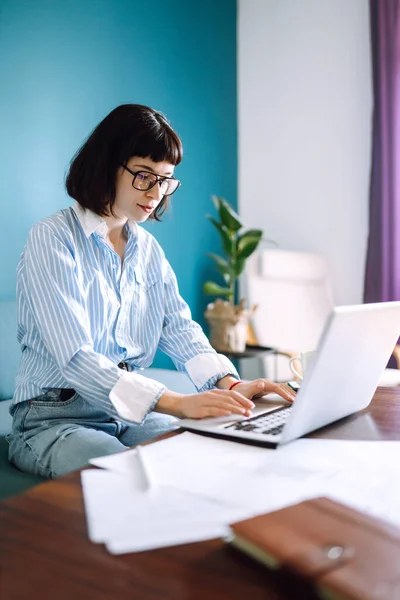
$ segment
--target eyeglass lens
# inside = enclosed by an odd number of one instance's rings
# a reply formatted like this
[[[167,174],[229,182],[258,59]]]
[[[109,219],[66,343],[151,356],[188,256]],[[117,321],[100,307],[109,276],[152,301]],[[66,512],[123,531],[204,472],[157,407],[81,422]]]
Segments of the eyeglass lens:
[[[137,189],[142,191],[146,191],[152,188],[156,184],[157,180],[157,176],[147,172],[138,172],[135,177],[133,181],[133,187]],[[159,183],[160,189],[162,195],[170,195],[176,190],[179,185],[179,181],[172,179],[164,179]]]

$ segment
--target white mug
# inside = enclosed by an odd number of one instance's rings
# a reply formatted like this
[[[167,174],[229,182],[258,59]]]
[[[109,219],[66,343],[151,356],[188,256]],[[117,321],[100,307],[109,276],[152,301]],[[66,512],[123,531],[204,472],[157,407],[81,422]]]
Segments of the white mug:
[[[289,365],[291,370],[295,376],[302,380],[306,371],[309,367],[315,355],[315,351],[302,352],[299,356],[292,357],[289,362]],[[301,366],[301,373],[297,371],[294,365],[295,360],[296,361],[300,362]]]

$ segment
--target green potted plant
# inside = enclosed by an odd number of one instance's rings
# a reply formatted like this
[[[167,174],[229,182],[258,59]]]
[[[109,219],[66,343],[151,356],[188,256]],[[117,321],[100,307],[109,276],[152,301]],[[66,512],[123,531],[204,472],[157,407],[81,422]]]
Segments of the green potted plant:
[[[263,234],[262,230],[254,229],[243,230],[243,226],[238,215],[225,199],[212,195],[213,202],[218,214],[218,220],[210,215],[205,215],[219,233],[224,251],[224,257],[211,253],[206,253],[214,262],[217,269],[224,281],[224,285],[211,281],[206,281],[202,287],[205,294],[215,296],[223,296],[225,300],[219,298],[207,306],[205,317],[210,327],[210,341],[213,347],[219,351],[232,352],[243,352],[246,346],[249,318],[256,308],[246,309],[244,299],[240,300],[239,304],[235,304],[238,293],[238,279],[245,269],[246,261],[257,248]]]

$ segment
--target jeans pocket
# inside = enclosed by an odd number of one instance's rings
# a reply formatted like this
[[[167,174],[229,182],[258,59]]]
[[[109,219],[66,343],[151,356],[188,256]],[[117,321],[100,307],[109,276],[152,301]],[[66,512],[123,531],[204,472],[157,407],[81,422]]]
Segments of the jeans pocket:
[[[58,408],[62,407],[69,406],[77,400],[79,396],[77,392],[73,393],[71,397],[66,400],[62,400],[62,392],[66,391],[61,388],[50,388],[42,395],[28,401],[31,406],[58,407]]]

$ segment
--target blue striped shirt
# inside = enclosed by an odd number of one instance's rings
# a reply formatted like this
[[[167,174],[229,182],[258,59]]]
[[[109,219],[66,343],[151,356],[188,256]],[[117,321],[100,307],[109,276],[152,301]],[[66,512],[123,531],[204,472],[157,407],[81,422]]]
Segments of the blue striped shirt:
[[[199,325],[192,320],[189,308],[180,295],[175,275],[160,246],[152,235],[132,221],[125,225],[127,240],[123,264],[120,257],[106,242],[107,225],[101,217],[75,203],[73,207],[61,210],[33,226],[30,232],[17,269],[18,339],[23,350],[13,399],[16,403],[38,396],[48,388],[72,388],[88,401],[100,406],[110,415],[125,422],[141,422],[166,389],[162,384],[137,372],[151,365],[158,347],[171,357],[177,369],[187,374],[200,392],[212,388],[218,379],[228,374],[238,375],[233,365],[226,357],[215,352]],[[130,373],[117,368],[121,360],[129,363]]]

